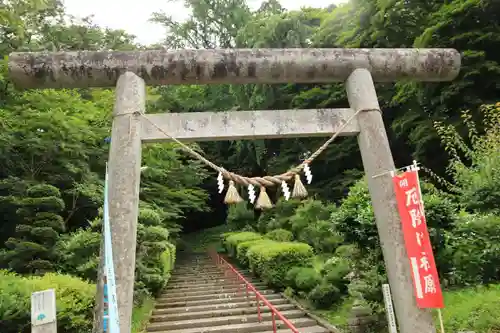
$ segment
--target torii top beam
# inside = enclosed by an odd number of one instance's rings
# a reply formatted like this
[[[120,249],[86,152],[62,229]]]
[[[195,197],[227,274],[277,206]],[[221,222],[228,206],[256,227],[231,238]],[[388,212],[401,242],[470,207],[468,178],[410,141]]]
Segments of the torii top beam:
[[[355,68],[364,68],[370,71],[374,80],[380,82],[389,82],[404,79],[435,82],[453,80],[459,73],[461,62],[460,54],[455,49],[218,49],[214,50],[160,50],[120,52],[116,51],[103,51],[15,53],[9,55],[9,70],[13,83],[20,88],[63,88],[114,87],[120,74],[130,71],[142,77],[147,85],[190,84],[218,84],[229,83],[236,84],[259,83],[326,83],[345,81]]]

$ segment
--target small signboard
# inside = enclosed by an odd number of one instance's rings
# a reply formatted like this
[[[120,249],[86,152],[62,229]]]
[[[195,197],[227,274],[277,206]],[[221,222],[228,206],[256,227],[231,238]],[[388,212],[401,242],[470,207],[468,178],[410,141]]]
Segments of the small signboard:
[[[396,320],[394,312],[391,294],[390,288],[389,284],[383,284],[382,287],[387,318],[389,330],[390,333],[397,333],[397,329]]]
[[[41,291],[32,293],[31,300],[31,318],[32,326],[38,326],[56,322],[56,304],[55,289],[48,289],[50,290]]]

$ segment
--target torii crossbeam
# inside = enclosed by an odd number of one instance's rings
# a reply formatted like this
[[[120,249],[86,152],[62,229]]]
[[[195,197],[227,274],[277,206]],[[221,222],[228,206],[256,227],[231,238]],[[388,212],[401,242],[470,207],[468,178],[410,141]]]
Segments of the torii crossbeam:
[[[322,110],[240,111],[213,113],[158,114],[149,116],[173,137],[186,141],[268,138],[330,135],[337,131],[350,115],[361,110],[355,121],[343,130],[343,135],[357,135],[363,163],[367,178],[388,276],[401,333],[435,333],[431,312],[417,308],[413,293],[410,264],[404,245],[402,229],[391,178],[387,177],[372,177],[395,169],[373,81],[388,82],[404,79],[433,82],[450,81],[458,75],[461,61],[459,53],[452,49],[234,49],[230,50],[173,50],[117,52],[12,53],[9,58],[9,68],[12,81],[20,88],[55,88],[116,87],[116,96],[109,161],[110,190],[109,195],[113,250],[116,277],[121,333],[129,333],[132,312],[141,152],[141,142],[169,140],[141,119],[145,110],[146,98],[145,85],[189,84],[302,83],[320,83],[345,82],[350,109]]]

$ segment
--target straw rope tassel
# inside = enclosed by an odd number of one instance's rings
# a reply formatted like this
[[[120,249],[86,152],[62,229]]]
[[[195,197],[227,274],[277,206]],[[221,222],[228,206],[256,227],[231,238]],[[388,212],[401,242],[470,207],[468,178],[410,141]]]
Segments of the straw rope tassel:
[[[262,186],[261,188],[260,186],[260,191],[259,196],[255,205],[256,209],[261,209],[261,210],[273,208],[273,205],[266,191],[266,188]]]
[[[296,174],[295,177],[294,188],[293,186],[292,197],[295,198],[303,198],[307,197],[308,193],[305,187],[302,182],[299,174]]]
[[[228,189],[224,200],[224,203],[229,204],[235,204],[243,201],[243,200],[238,192],[238,191],[234,184],[234,181],[230,180],[229,183]]]

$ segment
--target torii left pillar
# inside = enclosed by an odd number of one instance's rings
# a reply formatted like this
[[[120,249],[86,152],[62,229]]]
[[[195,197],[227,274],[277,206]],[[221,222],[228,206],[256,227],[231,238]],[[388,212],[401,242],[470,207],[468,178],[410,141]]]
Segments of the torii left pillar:
[[[127,333],[131,331],[131,320],[133,304],[136,252],[136,241],[139,197],[141,154],[141,123],[140,114],[145,112],[146,94],[145,84],[143,79],[131,72],[126,72],[119,77],[116,87],[116,98],[114,106],[111,140],[108,165],[109,189],[108,196],[113,254],[113,261],[115,269],[117,295],[120,323],[120,333]],[[103,275],[103,257],[98,271],[97,302],[93,332],[102,332],[104,284]],[[104,252],[101,245],[101,256]]]

